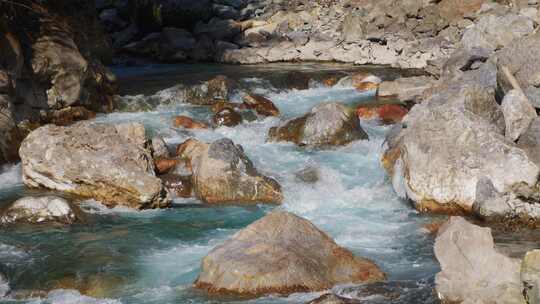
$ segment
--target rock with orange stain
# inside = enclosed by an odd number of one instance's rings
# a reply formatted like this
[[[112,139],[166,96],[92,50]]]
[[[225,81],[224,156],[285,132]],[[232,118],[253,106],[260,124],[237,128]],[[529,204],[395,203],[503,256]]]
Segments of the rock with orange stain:
[[[357,114],[361,120],[379,120],[384,123],[391,124],[400,122],[403,118],[408,112],[407,108],[401,105],[395,104],[386,104],[378,106],[368,105],[363,105],[359,106],[357,110]]]
[[[174,126],[177,127],[182,127],[188,129],[207,129],[208,127],[207,125],[201,122],[192,119],[192,118],[185,116],[176,116],[173,121]]]
[[[195,287],[214,293],[230,293],[255,297],[267,294],[280,294],[285,295],[297,292],[306,292],[327,290],[338,284],[378,282],[385,279],[385,274],[370,260],[354,255],[348,250],[336,244],[334,240],[307,220],[288,212],[273,212],[238,232],[233,237],[211,251],[202,261],[201,272],[195,283]]]
[[[246,95],[243,100],[247,108],[255,110],[256,113],[263,116],[279,116],[280,112],[279,110],[272,101],[260,95],[253,94],[251,95]]]
[[[159,158],[154,160],[155,167],[158,174],[163,174],[167,173],[173,169],[175,168],[179,161],[178,159],[170,158]]]

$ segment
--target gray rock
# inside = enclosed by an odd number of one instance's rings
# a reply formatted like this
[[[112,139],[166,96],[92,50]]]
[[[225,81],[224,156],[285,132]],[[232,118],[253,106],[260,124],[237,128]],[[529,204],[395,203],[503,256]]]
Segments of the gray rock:
[[[242,32],[242,26],[240,23],[233,20],[224,20],[216,18],[212,18],[208,23],[199,22],[196,26],[194,30],[195,36],[206,35],[210,37],[215,40],[227,40],[231,39]]]
[[[524,16],[509,13],[504,15],[499,16],[488,14],[481,17],[472,27],[468,28],[464,31],[463,37],[461,42],[466,49],[470,50],[474,48],[482,48],[493,51],[500,49],[508,45],[514,40],[522,37],[532,32],[534,28],[534,24],[532,20]]]
[[[159,158],[170,158],[170,153],[168,148],[164,140],[161,136],[154,136],[151,141],[152,145],[152,155],[154,159]]]
[[[465,72],[459,80],[450,81],[439,87],[421,104],[414,107],[403,120],[403,127],[398,135],[394,135],[392,140],[393,146],[386,150],[383,157],[383,163],[391,175],[396,192],[411,199],[419,210],[431,212],[470,212],[475,199],[477,182],[480,178],[488,177],[499,192],[503,192],[518,184],[535,185],[539,168],[524,151],[504,138],[504,125],[502,112],[495,100],[493,75],[487,77],[483,76],[485,66],[479,70]]]
[[[525,287],[525,295],[528,304],[540,304],[540,250],[533,250],[526,253],[521,266],[521,279],[524,283]]]
[[[373,262],[360,257],[356,257],[348,250],[339,246],[329,237],[308,221],[288,212],[273,212],[245,228],[221,245],[213,249],[202,261],[201,272],[195,283],[196,287],[212,292],[225,292],[256,296],[273,293],[286,294],[297,292],[318,291],[328,289],[337,284],[354,283],[365,283],[384,280],[385,276]]]
[[[528,129],[521,135],[517,143],[519,147],[525,151],[531,160],[540,166],[540,120],[537,116],[531,122]]]
[[[319,175],[320,177],[319,169],[315,167],[311,166],[309,166],[305,168],[296,172],[295,173],[295,179],[298,181],[303,182],[309,184],[314,184],[318,182],[320,178]]]
[[[52,125],[47,125],[32,132],[23,142],[20,149],[20,154],[22,162],[23,182],[29,187],[41,187],[70,193],[99,200],[109,206],[114,206],[120,204],[139,209],[165,207],[169,205],[170,200],[160,181],[154,174],[154,168],[151,153],[147,146],[147,140],[145,136],[145,129],[143,125],[134,123],[114,125],[90,122],[81,122],[68,127],[60,127]]]
[[[510,90],[505,96],[502,102],[501,107],[504,115],[506,128],[505,134],[506,138],[512,141],[516,141],[529,127],[531,123],[537,116],[536,111],[523,92],[516,90]]]
[[[378,96],[383,97],[395,97],[402,101],[419,101],[418,98],[422,96],[425,91],[431,88],[435,85],[435,81],[433,78],[425,76],[419,76],[415,77],[411,77],[399,78],[393,81],[384,81],[379,85],[378,92]]]
[[[222,19],[238,19],[240,16],[240,12],[232,6],[216,4],[213,4],[212,7],[213,14],[218,17]]]
[[[348,13],[345,17],[343,21],[342,28],[342,35],[343,39],[347,42],[356,42],[365,39],[366,33],[366,26],[365,22],[361,16],[354,12],[352,13]]]
[[[320,147],[344,145],[356,140],[363,139],[368,139],[368,136],[361,127],[357,115],[353,110],[342,104],[338,103],[324,103],[314,107],[307,115],[287,121],[277,127],[271,128],[269,132],[269,141],[291,141],[301,146]]]
[[[436,276],[436,289],[440,299],[444,301],[462,303],[508,303],[525,304],[522,294],[522,285],[520,279],[520,260],[512,259],[497,252],[494,248],[494,244],[490,229],[477,226],[471,224],[461,217],[453,217],[442,226],[436,239],[434,248],[436,257],[441,266],[441,271]]]
[[[524,90],[525,95],[527,96],[530,102],[531,102],[535,109],[540,109],[540,88],[532,87],[534,86],[530,86]]]
[[[14,202],[1,212],[0,217],[0,223],[4,224],[25,223],[35,224],[44,223],[52,223],[71,224],[79,220],[80,215],[68,201],[62,198],[54,196],[45,196],[43,197],[24,197]]]
[[[192,182],[196,197],[207,203],[213,204],[218,203],[241,203],[245,204],[268,203],[281,203],[283,197],[279,183],[273,179],[259,173],[244,152],[241,146],[235,144],[229,139],[220,139],[208,145],[195,139],[190,139],[178,147],[177,151],[178,155],[188,160],[193,173]]]

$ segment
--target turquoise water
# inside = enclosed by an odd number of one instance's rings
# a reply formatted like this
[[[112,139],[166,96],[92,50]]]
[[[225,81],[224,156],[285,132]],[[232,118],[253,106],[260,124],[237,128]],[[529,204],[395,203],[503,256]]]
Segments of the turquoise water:
[[[135,121],[143,122],[148,128],[149,135],[161,134],[171,146],[193,136],[208,141],[226,136],[241,145],[260,171],[277,179],[283,187],[285,199],[283,206],[208,206],[192,199],[176,199],[172,209],[137,212],[123,208],[107,209],[96,202],[88,201],[82,204],[88,215],[85,222],[68,227],[19,227],[4,229],[0,234],[0,271],[7,275],[12,289],[22,294],[24,290],[47,290],[24,300],[4,299],[0,303],[160,303],[303,303],[317,297],[321,293],[295,294],[287,297],[269,296],[257,299],[212,298],[190,287],[197,276],[201,259],[214,247],[239,230],[276,208],[287,210],[306,218],[333,237],[336,242],[357,254],[372,259],[388,274],[389,283],[373,286],[370,292],[354,286],[335,286],[334,291],[344,296],[361,299],[368,303],[434,303],[433,278],[439,267],[432,254],[433,237],[421,227],[433,219],[419,214],[396,196],[379,162],[385,135],[390,127],[373,124],[362,124],[370,136],[370,141],[360,141],[333,150],[308,150],[285,143],[265,143],[266,131],[280,121],[275,117],[244,124],[234,128],[223,127],[215,130],[186,131],[172,128],[171,117],[182,114],[208,120],[210,113],[207,109],[183,105],[142,113],[118,113],[100,116],[96,120],[112,122]],[[327,88],[313,87],[308,90],[289,90],[273,86],[261,71],[256,77],[244,77],[242,81],[275,102],[286,118],[303,114],[316,104],[327,101],[354,103],[372,98],[347,87]],[[3,204],[26,193],[21,184],[19,165],[4,167],[0,174],[0,200]],[[71,286],[57,283],[67,281],[88,282],[93,278],[107,286],[102,299],[81,296],[77,291],[62,289]],[[294,173],[308,166],[316,166],[320,171],[320,179],[316,184],[308,185],[296,180]],[[158,76],[151,80],[153,86],[160,82]],[[137,71],[129,71],[130,77],[135,77]]]

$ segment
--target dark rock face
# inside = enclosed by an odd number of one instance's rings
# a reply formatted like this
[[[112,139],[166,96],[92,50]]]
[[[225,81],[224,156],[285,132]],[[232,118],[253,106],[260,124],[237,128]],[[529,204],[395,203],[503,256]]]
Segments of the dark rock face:
[[[112,55],[108,40],[97,21],[96,12],[93,1],[88,0],[75,2],[58,0],[43,1],[23,0],[14,5],[4,2],[0,3],[0,10],[7,13],[0,17],[0,90],[0,131],[9,135],[0,141],[0,163],[17,160],[12,152],[17,150],[21,141],[29,131],[42,124],[59,122],[63,124],[90,117],[87,111],[100,112],[112,110],[112,97],[115,91],[115,77],[101,63],[110,61]],[[81,107],[70,116],[64,109],[70,107]],[[56,111],[64,111],[56,115]]]

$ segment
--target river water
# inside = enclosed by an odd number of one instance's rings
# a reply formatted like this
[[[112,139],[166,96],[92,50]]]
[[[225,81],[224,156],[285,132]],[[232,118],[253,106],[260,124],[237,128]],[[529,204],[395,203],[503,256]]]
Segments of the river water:
[[[172,209],[137,212],[123,208],[107,209],[93,200],[84,202],[83,207],[89,214],[86,222],[68,227],[22,227],[2,228],[0,235],[0,271],[7,275],[12,289],[26,295],[31,291],[47,290],[24,300],[0,299],[0,303],[157,303],[305,303],[322,293],[294,294],[287,297],[271,296],[255,299],[212,298],[190,287],[198,274],[201,259],[214,247],[236,232],[276,208],[286,210],[308,219],[335,239],[337,243],[359,255],[373,259],[388,275],[388,283],[366,288],[351,286],[336,286],[333,291],[347,297],[362,299],[366,303],[437,303],[433,294],[433,277],[439,269],[432,252],[433,238],[422,226],[434,218],[419,214],[406,202],[397,197],[379,162],[385,134],[390,128],[373,123],[361,123],[370,136],[370,141],[358,141],[341,148],[325,150],[310,150],[287,143],[265,143],[267,130],[280,121],[276,118],[253,121],[233,128],[223,127],[213,130],[186,131],[172,128],[171,118],[176,115],[187,115],[207,121],[212,115],[208,109],[186,105],[162,107],[152,112],[118,113],[98,116],[96,120],[111,122],[139,121],[147,126],[149,135],[161,134],[169,145],[177,144],[192,136],[208,142],[226,136],[241,145],[260,171],[277,179],[283,187],[285,200],[282,206],[207,206],[194,199],[176,199]],[[288,89],[275,83],[283,71],[292,70],[317,73],[347,73],[357,69],[349,66],[289,66],[279,65],[252,67],[197,65],[124,67],[117,70],[124,94],[151,93],[179,82],[210,78],[214,74],[226,74],[237,79],[256,92],[265,95],[277,105],[285,118],[301,115],[317,104],[328,101],[341,101],[346,103],[369,102],[373,97],[343,86],[330,88],[314,85],[306,90]],[[19,164],[2,168],[0,172],[0,204],[5,204],[17,197],[33,192],[23,189]],[[321,177],[316,184],[309,185],[295,179],[295,172],[309,166],[319,168]],[[395,78],[398,73],[390,70],[371,68],[371,72],[384,78]],[[70,288],[87,288],[104,299],[83,296]]]

